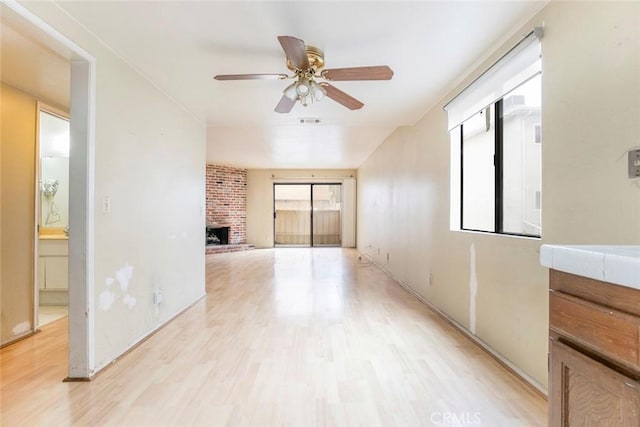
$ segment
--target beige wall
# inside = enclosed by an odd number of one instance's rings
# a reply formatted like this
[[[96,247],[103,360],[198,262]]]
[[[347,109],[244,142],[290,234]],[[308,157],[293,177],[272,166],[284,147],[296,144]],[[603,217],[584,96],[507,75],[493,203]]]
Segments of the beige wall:
[[[34,275],[35,203],[36,128],[37,102],[33,97],[3,83],[0,90],[1,121],[0,160],[1,164],[0,193],[1,198],[0,207],[0,238],[1,242],[0,265],[0,286],[1,344],[7,343],[33,331]]]
[[[96,58],[95,166],[94,201],[94,240],[93,305],[90,309],[94,319],[94,346],[90,350],[94,355],[93,371],[97,371],[182,310],[204,295],[204,227],[206,127],[171,100],[51,2],[26,2],[22,4]],[[163,290],[164,300],[159,306],[153,305],[153,293],[157,288]],[[105,198],[110,198],[110,212],[103,212],[102,205]]]
[[[543,206],[544,240],[562,243],[599,243],[640,244],[640,181],[627,178],[627,150],[640,147],[640,3],[603,3],[553,4],[545,15],[548,36],[543,43],[543,127]]]
[[[547,271],[539,266],[539,245],[545,243],[639,244],[640,240],[640,183],[626,177],[626,151],[640,143],[640,3],[596,3],[552,2],[531,22],[514,33],[523,34],[535,25],[545,25],[543,44],[543,231],[541,240],[449,231],[449,139],[445,112],[441,108],[464,84],[449,94],[415,126],[399,129],[358,169],[358,247],[436,307],[468,329],[545,389],[547,382]],[[520,37],[515,36],[491,56],[495,58]],[[484,67],[480,68],[466,78],[467,83]],[[477,285],[477,297],[470,289]],[[475,325],[473,319],[473,299],[475,303]]]
[[[306,183],[321,182],[325,183],[340,182],[345,177],[356,177],[356,170],[293,170],[249,169],[247,175],[247,243],[253,244],[258,248],[273,248],[273,182],[295,182]]]

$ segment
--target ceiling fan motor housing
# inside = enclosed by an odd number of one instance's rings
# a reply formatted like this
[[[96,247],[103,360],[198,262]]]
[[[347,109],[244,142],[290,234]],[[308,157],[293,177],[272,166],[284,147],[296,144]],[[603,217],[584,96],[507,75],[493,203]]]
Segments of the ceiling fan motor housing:
[[[316,47],[307,45],[306,44],[305,48],[309,64],[309,69],[318,70],[322,69],[325,63],[324,60],[324,52],[320,49]],[[286,64],[287,68],[295,72],[298,68],[287,58]]]

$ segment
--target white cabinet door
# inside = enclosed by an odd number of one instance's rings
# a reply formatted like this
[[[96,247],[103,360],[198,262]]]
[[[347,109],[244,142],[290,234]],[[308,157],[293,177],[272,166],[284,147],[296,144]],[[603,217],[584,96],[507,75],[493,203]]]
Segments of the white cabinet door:
[[[68,239],[39,239],[38,282],[39,289],[48,290],[68,290]]]
[[[45,257],[45,288],[48,290],[66,290],[68,287],[68,257],[60,257],[53,256],[49,257]]]

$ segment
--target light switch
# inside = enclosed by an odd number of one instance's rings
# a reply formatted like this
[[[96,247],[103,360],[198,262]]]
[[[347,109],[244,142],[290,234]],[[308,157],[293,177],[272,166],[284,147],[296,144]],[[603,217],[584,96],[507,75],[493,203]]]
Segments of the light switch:
[[[106,214],[111,212],[111,201],[110,197],[106,196],[103,198],[102,205],[102,212]]]
[[[630,150],[628,153],[628,172],[629,178],[635,178],[640,177],[640,148],[635,150]]]

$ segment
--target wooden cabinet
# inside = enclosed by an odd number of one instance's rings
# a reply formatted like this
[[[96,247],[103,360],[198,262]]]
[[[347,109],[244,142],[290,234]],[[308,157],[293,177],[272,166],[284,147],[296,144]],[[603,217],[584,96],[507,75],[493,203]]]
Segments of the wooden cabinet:
[[[549,425],[553,427],[560,426],[640,426],[640,290],[616,285],[557,271],[550,270],[550,307],[549,311],[550,339]]]

